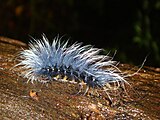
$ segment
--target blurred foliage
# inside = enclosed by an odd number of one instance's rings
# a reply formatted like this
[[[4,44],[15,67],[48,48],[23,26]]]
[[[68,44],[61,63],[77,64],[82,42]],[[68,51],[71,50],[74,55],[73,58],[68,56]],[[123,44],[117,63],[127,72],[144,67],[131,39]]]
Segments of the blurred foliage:
[[[159,18],[160,10],[160,0],[153,0],[155,1],[147,0],[132,0],[128,1],[114,0],[44,0],[27,0],[1,0],[0,9],[0,35],[18,39],[20,39],[23,41],[28,42],[29,36],[30,35],[34,37],[39,38],[42,33],[46,33],[49,38],[53,38],[56,34],[66,35],[65,39],[71,37],[71,42],[75,41],[84,42],[84,44],[92,44],[98,47],[103,48],[107,51],[112,51],[117,50],[117,54],[115,59],[126,63],[141,64],[144,58],[149,54],[146,65],[160,66],[160,21],[160,16]]]
[[[133,38],[133,40],[139,47],[140,48],[144,48],[141,50],[148,50],[152,51],[153,56],[152,60],[153,59],[159,64],[158,62],[160,62],[160,49],[158,45],[158,41],[159,37],[156,41],[156,39],[152,34],[152,29],[151,27],[153,23],[151,23],[151,19],[152,19],[150,14],[152,7],[151,5],[153,5],[153,9],[157,9],[158,10],[160,6],[157,4],[160,4],[160,1],[156,1],[155,3],[150,5],[150,4],[149,0],[143,0],[142,4],[142,8],[137,10],[137,21],[135,21],[134,30],[135,30],[135,34]]]

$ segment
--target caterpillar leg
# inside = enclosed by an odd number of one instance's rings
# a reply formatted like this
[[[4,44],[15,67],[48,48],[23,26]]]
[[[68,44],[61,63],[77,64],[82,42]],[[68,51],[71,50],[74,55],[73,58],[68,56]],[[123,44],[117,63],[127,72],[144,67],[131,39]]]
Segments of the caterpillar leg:
[[[87,87],[83,95],[86,95],[87,91],[88,93],[89,88],[88,84]]]
[[[79,87],[80,85],[79,90],[76,94],[77,95],[81,93],[82,93],[84,86],[85,84],[86,88],[86,89],[84,93],[82,94],[85,95],[86,95],[87,91],[88,93],[89,87],[90,86],[86,85],[87,84],[82,81],[83,82],[79,83]]]
[[[81,93],[83,88],[83,86],[80,82],[79,85],[79,87],[80,85],[79,90],[76,94],[77,95]]]

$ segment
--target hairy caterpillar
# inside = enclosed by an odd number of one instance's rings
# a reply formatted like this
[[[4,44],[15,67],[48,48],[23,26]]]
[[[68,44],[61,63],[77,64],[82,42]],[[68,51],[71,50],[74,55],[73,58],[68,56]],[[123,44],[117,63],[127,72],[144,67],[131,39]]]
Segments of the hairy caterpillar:
[[[103,49],[94,48],[94,47],[90,45],[82,46],[82,43],[75,43],[71,45],[68,45],[68,41],[66,42],[61,42],[61,38],[57,37],[55,37],[51,45],[45,35],[42,35],[42,39],[40,40],[33,39],[30,43],[29,45],[29,49],[21,51],[19,57],[19,63],[15,66],[20,66],[21,71],[22,69],[22,74],[24,78],[26,78],[33,83],[35,81],[43,82],[44,83],[56,80],[57,81],[68,82],[73,83],[77,83],[81,84],[82,83],[86,84],[87,88],[84,94],[87,93],[88,89],[91,88],[101,88],[105,91],[111,89],[110,83],[111,84],[116,84],[115,90],[119,85],[120,87],[120,83],[127,83],[127,81],[123,78],[125,78],[124,74],[115,66],[117,66],[117,62],[112,60],[114,58],[107,56],[109,55],[99,55],[99,52]]]

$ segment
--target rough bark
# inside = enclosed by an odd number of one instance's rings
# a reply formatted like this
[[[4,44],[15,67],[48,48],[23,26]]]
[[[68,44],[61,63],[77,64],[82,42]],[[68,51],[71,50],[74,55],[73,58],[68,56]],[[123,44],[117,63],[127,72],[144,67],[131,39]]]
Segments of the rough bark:
[[[95,119],[99,120],[112,119],[154,119],[160,119],[160,68],[144,67],[135,75],[131,77],[127,78],[127,80],[131,85],[128,90],[126,86],[126,91],[122,93],[128,92],[129,96],[122,97],[117,96],[115,102],[113,98],[112,105],[103,95],[98,97],[99,96],[87,95],[74,95],[78,90],[78,85],[75,85],[67,83],[61,83],[54,81],[49,84],[43,84],[36,82],[33,84],[27,82],[27,80],[19,76],[20,71],[16,68],[12,68],[16,63],[16,57],[21,48],[26,49],[27,45],[21,42],[14,40],[8,38],[0,37],[0,119],[6,120],[11,119],[16,119],[14,120],[23,119],[42,119],[46,120],[51,119],[90,119],[88,120]],[[119,66],[122,71],[131,74],[137,71],[138,67],[126,64],[120,64]]]

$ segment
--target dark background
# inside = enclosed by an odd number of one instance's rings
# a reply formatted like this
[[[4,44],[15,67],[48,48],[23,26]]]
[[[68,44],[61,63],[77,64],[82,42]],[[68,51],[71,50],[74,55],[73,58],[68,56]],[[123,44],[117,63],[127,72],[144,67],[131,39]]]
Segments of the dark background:
[[[58,33],[60,36],[65,35],[64,39],[70,38],[70,42],[72,43],[75,41],[83,42],[85,46],[87,44],[91,44],[96,47],[105,49],[105,54],[110,51],[113,53],[117,49],[117,53],[114,59],[123,63],[128,63],[137,65],[141,65],[145,57],[148,55],[145,65],[151,66],[160,67],[160,0],[0,0],[0,36],[4,36],[16,39],[19,39],[27,43],[30,38],[29,35],[30,35],[36,38],[41,38],[41,34],[44,33],[52,40]]]

